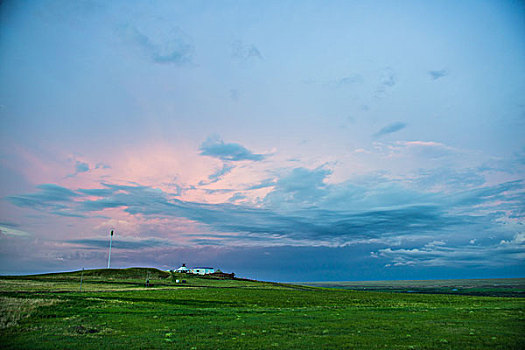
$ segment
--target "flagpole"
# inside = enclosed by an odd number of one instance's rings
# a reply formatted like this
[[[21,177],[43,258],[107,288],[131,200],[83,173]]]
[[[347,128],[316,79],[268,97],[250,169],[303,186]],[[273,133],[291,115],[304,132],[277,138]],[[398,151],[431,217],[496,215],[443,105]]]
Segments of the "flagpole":
[[[110,239],[109,253],[108,258],[108,267],[107,267],[109,270],[110,266],[111,250],[112,242],[113,232],[114,234],[113,230],[111,230]]]
[[[83,279],[84,267],[82,270],[80,284],[80,292],[82,292],[82,285]]]

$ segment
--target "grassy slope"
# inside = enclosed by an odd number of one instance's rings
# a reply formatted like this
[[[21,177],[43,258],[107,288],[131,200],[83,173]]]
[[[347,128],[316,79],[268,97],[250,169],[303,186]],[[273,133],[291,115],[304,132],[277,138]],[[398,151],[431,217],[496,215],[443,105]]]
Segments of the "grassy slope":
[[[302,349],[386,348],[391,349],[519,349],[524,347],[524,299],[442,295],[400,294],[316,288],[239,280],[214,280],[186,275],[187,284],[174,284],[160,270],[151,281],[155,286],[146,290],[143,286],[147,270],[97,271],[84,272],[84,292],[79,293],[79,273],[60,274],[18,277],[0,277],[0,295],[3,315],[11,315],[10,326],[0,330],[0,344],[5,348],[128,348],[265,349],[273,348]]]

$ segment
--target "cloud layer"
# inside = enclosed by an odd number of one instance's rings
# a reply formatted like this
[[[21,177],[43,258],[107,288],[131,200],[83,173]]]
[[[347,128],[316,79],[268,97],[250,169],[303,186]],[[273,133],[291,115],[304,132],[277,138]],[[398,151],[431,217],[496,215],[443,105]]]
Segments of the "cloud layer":
[[[369,183],[364,187],[347,182],[332,185],[325,182],[332,172],[323,168],[310,169],[295,168],[272,184],[273,188],[265,197],[261,206],[234,205],[229,203],[212,204],[179,200],[172,194],[148,186],[103,184],[101,188],[73,190],[53,184],[40,185],[37,192],[7,197],[13,205],[66,216],[89,217],[117,208],[130,215],[148,218],[183,218],[207,227],[207,231],[187,235],[190,245],[245,246],[312,246],[341,247],[358,244],[381,244],[389,247],[380,249],[372,255],[392,261],[387,266],[397,266],[419,264],[432,266],[456,264],[460,258],[475,264],[516,263],[523,240],[513,232],[512,220],[522,220],[525,203],[523,181],[514,181],[491,187],[482,187],[446,195],[413,191],[401,184],[380,182]],[[121,244],[122,250],[161,245],[162,241],[146,240]],[[102,246],[107,242],[96,239],[80,239],[67,242],[93,247]],[[416,242],[424,244],[423,248],[399,247]],[[233,202],[246,198],[240,192],[229,199]],[[490,237],[495,235],[501,242],[496,243]],[[498,254],[484,255],[484,251],[493,251]],[[479,243],[476,247],[471,246],[473,240]],[[486,208],[490,208],[491,214],[486,214]]]

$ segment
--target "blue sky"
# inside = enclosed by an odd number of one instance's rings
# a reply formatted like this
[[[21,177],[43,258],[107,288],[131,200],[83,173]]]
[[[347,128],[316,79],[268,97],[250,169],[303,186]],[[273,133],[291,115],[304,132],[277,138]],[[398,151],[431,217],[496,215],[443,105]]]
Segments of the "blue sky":
[[[464,278],[525,276],[525,230],[523,224],[525,159],[525,8],[522,2],[512,1],[213,1],[40,1],[4,1],[0,13],[0,273],[30,273],[106,266],[109,229],[116,230],[112,263],[115,267],[153,266],[165,269],[181,266],[209,265],[247,277],[284,281]]]

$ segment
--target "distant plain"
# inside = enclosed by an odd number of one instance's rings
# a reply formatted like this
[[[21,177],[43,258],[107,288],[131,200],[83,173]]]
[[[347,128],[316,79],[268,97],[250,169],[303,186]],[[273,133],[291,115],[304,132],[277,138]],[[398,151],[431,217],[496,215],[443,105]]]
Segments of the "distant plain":
[[[458,279],[436,280],[414,280],[392,281],[371,281],[349,282],[306,282],[301,284],[319,287],[355,290],[414,293],[447,294],[475,295],[482,296],[525,297],[525,278],[503,278],[501,279]]]

